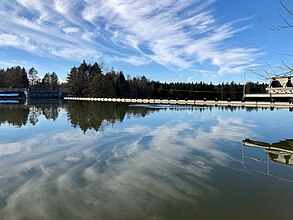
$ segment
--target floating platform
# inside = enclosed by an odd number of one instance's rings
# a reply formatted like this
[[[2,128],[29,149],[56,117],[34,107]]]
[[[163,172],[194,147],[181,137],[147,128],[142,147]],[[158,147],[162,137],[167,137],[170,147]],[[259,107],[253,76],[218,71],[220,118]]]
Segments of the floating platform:
[[[157,99],[140,99],[118,98],[96,98],[76,97],[64,97],[65,100],[85,101],[106,102],[130,103],[145,104],[158,104],[181,105],[198,105],[203,106],[201,105],[212,106],[222,106],[245,107],[258,107],[279,108],[293,108],[293,103],[291,102],[282,102],[248,101],[227,101],[205,100],[179,100]]]
[[[268,98],[266,99],[275,98],[292,98],[293,100],[293,93],[278,93],[270,94],[264,93],[266,94],[246,94],[245,93],[244,98]]]

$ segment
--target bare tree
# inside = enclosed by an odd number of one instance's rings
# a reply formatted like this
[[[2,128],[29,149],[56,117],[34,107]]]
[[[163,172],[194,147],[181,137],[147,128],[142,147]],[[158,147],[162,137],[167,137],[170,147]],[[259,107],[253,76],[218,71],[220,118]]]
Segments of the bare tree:
[[[272,27],[271,30],[276,31],[283,30],[281,29],[293,28],[293,10],[288,1],[280,0],[279,1],[283,9],[283,12],[279,12],[279,14],[282,19],[284,23],[283,25],[279,25],[275,27]]]
[[[266,80],[270,79],[274,77],[284,77],[291,76],[293,72],[293,68],[283,62],[282,61],[283,65],[281,66],[276,66],[272,67],[271,65],[267,64],[267,67],[261,68],[257,68],[248,70],[248,72],[250,72],[254,74],[255,76],[261,80]]]
[[[258,78],[262,80],[267,80],[274,77],[283,77],[292,76],[293,72],[293,64],[289,63],[289,64],[284,61],[283,60],[281,66],[271,66],[271,65],[267,63],[267,67],[261,68],[251,69],[247,71],[252,73]],[[271,27],[269,27],[262,22],[264,26],[265,26],[271,30],[276,32],[284,29],[288,29],[293,28],[293,12],[292,3],[290,3],[290,5],[288,0],[279,0],[280,5],[282,9],[279,13],[280,16],[283,22],[283,24],[277,26]],[[293,57],[293,54],[276,52],[276,54],[289,57]]]

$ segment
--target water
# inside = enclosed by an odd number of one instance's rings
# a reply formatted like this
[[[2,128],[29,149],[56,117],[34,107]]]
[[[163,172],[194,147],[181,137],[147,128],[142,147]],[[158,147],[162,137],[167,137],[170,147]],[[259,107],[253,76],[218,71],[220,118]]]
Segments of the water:
[[[36,103],[28,105],[0,105],[0,219],[150,219],[154,220],[171,219],[293,219],[292,203],[293,191],[292,141],[279,142],[278,140],[293,139],[292,128],[293,114],[287,109],[254,109],[171,106],[104,104],[85,102],[71,102],[67,103]],[[243,139],[247,139],[244,145],[259,145],[257,146],[243,146]],[[260,147],[275,147],[268,150]]]

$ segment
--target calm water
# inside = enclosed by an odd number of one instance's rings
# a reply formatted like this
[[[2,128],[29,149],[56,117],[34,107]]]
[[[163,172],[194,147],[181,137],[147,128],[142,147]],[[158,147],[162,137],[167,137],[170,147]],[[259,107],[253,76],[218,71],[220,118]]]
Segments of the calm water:
[[[0,219],[133,219],[137,220],[144,219],[160,220],[165,219],[246,219],[293,219],[293,164],[293,140],[293,112],[287,110],[194,107],[154,106],[150,105],[132,106],[116,104],[104,104],[84,102],[70,102],[66,104],[45,104],[39,103],[27,105],[0,105]],[[244,143],[251,146],[243,146],[243,139],[249,139]]]

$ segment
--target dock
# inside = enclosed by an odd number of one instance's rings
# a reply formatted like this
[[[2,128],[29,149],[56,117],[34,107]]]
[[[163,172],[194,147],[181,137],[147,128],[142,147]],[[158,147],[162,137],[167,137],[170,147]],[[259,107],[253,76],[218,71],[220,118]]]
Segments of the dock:
[[[223,106],[244,107],[277,108],[293,108],[293,103],[291,102],[279,102],[257,101],[224,101],[218,100],[220,101],[214,100],[182,100],[160,99],[141,99],[119,98],[101,98],[79,97],[64,97],[65,100],[83,101],[104,102],[111,102],[137,104],[157,104],[180,105],[185,105],[208,106]]]
[[[244,98],[261,98],[272,99],[285,98],[289,98],[293,99],[293,93],[286,93],[288,94],[280,93],[269,93],[271,94],[266,93],[264,94],[246,94],[245,93]]]

